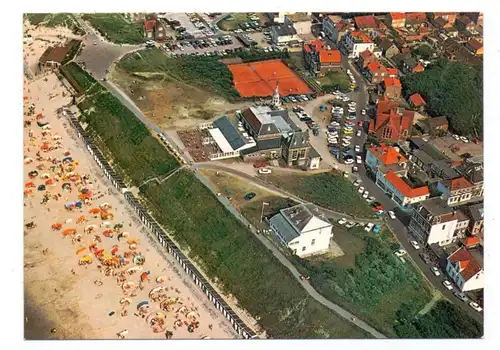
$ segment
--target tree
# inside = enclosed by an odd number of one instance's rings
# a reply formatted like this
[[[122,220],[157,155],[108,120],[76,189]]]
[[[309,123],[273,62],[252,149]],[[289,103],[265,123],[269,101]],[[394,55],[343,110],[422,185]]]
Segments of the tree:
[[[442,58],[435,64],[426,69],[424,72],[409,74],[403,78],[403,84],[406,94],[410,95],[417,92],[423,96],[427,103],[427,111],[433,116],[445,116],[449,118],[451,128],[462,135],[471,135],[475,137],[481,138],[483,127],[483,86],[482,69],[477,67],[456,62],[452,62],[446,59]]]

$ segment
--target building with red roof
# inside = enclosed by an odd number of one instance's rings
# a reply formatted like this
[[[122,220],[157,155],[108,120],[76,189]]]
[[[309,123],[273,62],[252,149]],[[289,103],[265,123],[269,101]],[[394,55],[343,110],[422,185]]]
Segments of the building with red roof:
[[[324,76],[328,72],[333,71],[337,71],[341,69],[341,54],[339,50],[328,47],[320,40],[315,40],[310,43],[303,46],[303,54],[306,68],[315,76]]]
[[[349,58],[359,58],[360,53],[368,49],[373,53],[375,49],[375,44],[364,32],[358,31],[354,31],[352,32],[348,32],[345,36],[344,46],[347,52]]]
[[[164,40],[166,35],[166,31],[164,26],[163,25],[158,19],[149,17],[152,19],[148,19],[144,21],[143,25],[144,33],[144,37],[149,40]]]
[[[446,271],[448,275],[455,283],[459,290],[463,292],[481,289],[484,289],[484,271],[481,265],[466,247],[462,247],[458,249],[447,258],[447,264]]]
[[[358,30],[364,30],[377,29],[378,27],[377,21],[376,21],[375,17],[371,15],[366,15],[368,16],[358,16],[354,18],[354,21]]]
[[[418,109],[426,105],[425,101],[422,96],[418,93],[413,93],[409,98],[409,100],[410,106]]]
[[[397,69],[390,68],[390,69],[387,68],[378,61],[372,61],[367,64],[364,71],[367,78],[372,84],[377,84],[382,83],[384,79],[389,78],[397,78],[399,73]]]
[[[403,169],[406,169],[408,161],[404,155],[400,153],[399,148],[382,144],[383,145],[377,146],[373,146],[368,149],[366,154],[365,161],[366,166],[370,168],[375,174],[380,167],[389,167],[395,165],[399,166]]]
[[[428,21],[427,18],[426,14],[423,12],[411,12],[405,14],[406,20],[405,25],[415,26],[419,26],[424,23]]]
[[[322,25],[322,29],[326,36],[335,43],[336,43],[341,39],[349,32],[355,31],[355,25],[349,21],[345,20],[339,20],[337,16],[325,16]]]
[[[385,78],[382,84],[382,87],[384,91],[384,97],[388,98],[389,99],[396,99],[400,98],[401,94],[401,88],[402,88],[400,80],[397,78],[392,78]]]
[[[406,18],[405,13],[397,12],[390,12],[386,17],[386,23],[391,27],[395,28],[399,28],[404,27],[406,22]]]
[[[437,190],[442,193],[441,197],[446,201],[449,206],[454,206],[461,205],[472,200],[475,200],[476,198],[473,194],[475,187],[472,183],[468,181],[465,177],[461,176],[452,179],[444,180],[438,183]]]
[[[408,208],[412,205],[424,201],[429,198],[430,194],[429,190],[427,186],[413,188],[403,177],[399,176],[393,169],[384,174],[383,171],[377,171],[376,184],[383,190],[390,195],[392,200],[396,202],[401,208]]]
[[[378,59],[375,54],[371,51],[367,49],[359,54],[359,59],[357,62],[358,67],[362,70],[366,68],[369,63],[378,61]]]
[[[414,111],[406,110],[399,107],[399,102],[393,102],[385,97],[377,101],[377,114],[375,119],[371,120],[369,126],[369,133],[377,137],[382,140],[393,141],[402,141],[410,137],[413,125]]]

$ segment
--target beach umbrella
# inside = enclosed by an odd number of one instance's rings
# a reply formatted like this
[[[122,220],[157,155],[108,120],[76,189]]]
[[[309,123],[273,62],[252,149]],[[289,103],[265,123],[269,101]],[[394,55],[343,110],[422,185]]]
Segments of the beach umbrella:
[[[28,182],[25,184],[25,188],[33,188],[37,186],[32,182]]]
[[[70,235],[75,233],[78,231],[74,228],[71,228],[64,230],[63,233],[64,236]]]
[[[50,178],[50,174],[49,173],[45,173],[41,175],[41,178],[45,180]]]
[[[29,164],[33,162],[33,159],[30,157],[24,157],[24,164]]]
[[[70,156],[71,152],[70,154],[70,151],[65,151],[64,154],[64,156]]]
[[[142,301],[138,303],[137,306],[137,310],[138,310],[143,307],[149,307],[149,302],[147,301]]]
[[[47,185],[54,185],[55,183],[55,182],[54,178],[52,178],[45,181],[46,186]]]
[[[69,163],[73,162],[73,161],[72,157],[65,157],[65,159],[64,157],[62,161],[63,163],[64,164]]]
[[[80,248],[76,250],[76,255],[80,254],[81,253],[87,249],[83,247],[80,247]]]
[[[92,224],[85,226],[84,232],[88,234],[96,230],[97,229],[97,225],[93,224]]]
[[[104,249],[99,249],[101,250],[98,250],[94,253],[96,257],[104,254]]]
[[[39,185],[38,187],[38,191],[45,191],[46,190],[46,186],[44,185]]]
[[[52,225],[52,230],[60,230],[62,228],[62,224],[60,223],[56,223]]]
[[[36,119],[39,120],[43,118],[43,117],[42,113],[38,113],[36,116]]]
[[[77,220],[77,224],[82,223],[86,221],[85,216],[79,216]]]
[[[119,223],[114,225],[114,230],[117,230],[123,228],[123,225]]]
[[[89,213],[94,214],[98,214],[102,211],[98,208],[93,208],[89,210]]]
[[[112,222],[106,221],[104,222],[100,225],[102,229],[103,227],[107,228],[110,228],[112,224],[110,223]]]
[[[127,244],[131,245],[132,244],[136,244],[138,243],[138,239],[136,238],[130,238],[127,242]]]
[[[166,276],[160,276],[156,278],[156,282],[159,283],[163,283],[168,280],[168,277]]]
[[[145,261],[145,258],[144,257],[140,255],[136,255],[133,259],[134,264],[139,265],[143,265]]]
[[[101,204],[100,205],[99,207],[104,210],[107,210],[111,208],[111,205],[109,203],[105,202]]]
[[[30,178],[36,178],[34,177],[38,176],[38,172],[35,170],[31,171],[28,173],[28,175]]]
[[[112,237],[113,235],[113,230],[109,229],[107,231],[106,229],[103,233],[104,236],[107,237]]]
[[[62,185],[62,189],[65,191],[70,191],[71,189],[71,184],[69,183],[63,183]]]
[[[111,254],[114,255],[119,251],[119,249],[116,245],[111,251]]]
[[[87,194],[89,191],[89,189],[87,188],[83,188],[81,191],[82,194]]]
[[[91,256],[87,255],[83,256],[83,257],[79,259],[79,263],[80,265],[84,264],[88,264],[92,263],[93,260]]]
[[[49,149],[50,145],[47,143],[43,143],[41,147],[40,146],[40,150],[44,151]]]

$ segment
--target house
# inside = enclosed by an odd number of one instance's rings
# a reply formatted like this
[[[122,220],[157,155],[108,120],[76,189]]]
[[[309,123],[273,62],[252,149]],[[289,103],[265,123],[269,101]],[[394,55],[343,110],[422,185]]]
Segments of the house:
[[[370,15],[366,15],[368,16],[358,16],[354,18],[354,21],[358,30],[373,30],[378,28],[378,25],[374,16]]]
[[[433,19],[435,20],[440,18],[444,20],[448,23],[451,24],[455,23],[456,18],[457,16],[456,12],[434,12],[429,14],[429,18]]]
[[[477,198],[472,198],[474,187],[466,178],[462,177],[458,177],[456,178],[443,180],[438,183],[437,190],[442,193],[441,198],[446,201],[449,206],[454,206],[461,205],[472,200]]]
[[[383,145],[377,146],[373,146],[368,149],[365,158],[365,163],[368,168],[375,174],[380,166],[390,166],[396,164],[405,169],[408,161],[406,157],[400,153],[399,148],[382,144]]]
[[[463,165],[456,169],[473,185],[472,194],[472,198],[479,199],[483,198],[484,192],[484,165],[482,162],[478,163],[474,162],[474,158],[467,159]]]
[[[367,49],[373,52],[375,48],[375,45],[371,39],[364,33],[359,31],[349,32],[345,35],[343,48],[346,51],[349,58],[355,58],[359,57],[359,54]]]
[[[377,102],[377,113],[375,119],[370,121],[368,132],[382,140],[393,141],[401,141],[406,139],[411,136],[412,126],[413,126],[414,112],[399,107],[399,102],[391,103],[387,98],[383,98]]]
[[[466,208],[466,210],[470,219],[468,230],[471,235],[475,236],[483,233],[484,229],[484,206],[483,202],[478,204],[471,205]]]
[[[468,13],[463,13],[463,15],[468,17],[472,22],[478,26],[482,26],[483,24],[483,13],[481,12],[466,12]]]
[[[424,69],[423,65],[419,62],[417,62],[414,58],[409,55],[407,55],[401,62],[400,66],[402,70],[405,74],[412,73],[422,72],[425,70]]]
[[[429,198],[430,194],[429,190],[427,186],[423,186],[415,188],[411,186],[404,180],[403,176],[399,176],[395,171],[391,170],[384,172],[384,170],[379,168],[376,175],[376,183],[387,195],[403,209],[409,209],[414,204],[424,201]]]
[[[146,19],[143,24],[144,28],[144,37],[148,40],[164,40],[166,36],[166,30],[164,26],[160,20],[154,17],[146,17]]]
[[[291,249],[294,254],[300,257],[303,257],[326,252],[329,248],[331,239],[333,236],[332,228],[333,226],[319,208],[311,203],[306,204],[300,204],[290,208],[282,209],[279,214],[272,217],[269,221],[270,226],[281,243]]]
[[[470,39],[466,44],[466,48],[470,51],[476,55],[483,55],[483,44],[477,40],[475,39]]]
[[[474,22],[468,17],[465,15],[460,15],[456,17],[455,25],[458,30],[465,31],[470,31],[474,30],[475,26]]]
[[[413,27],[420,26],[425,23],[427,22],[427,17],[425,13],[421,12],[411,12],[405,14],[406,16],[405,26],[408,27]]]
[[[381,83],[384,79],[389,78],[398,78],[398,73],[397,69],[387,68],[379,62],[371,62],[367,64],[364,73],[368,80],[373,84],[377,84]]]
[[[456,284],[460,291],[465,292],[484,288],[484,271],[482,267],[465,246],[458,249],[447,258],[447,264],[446,271],[448,275]]]
[[[286,16],[283,24],[276,24],[271,27],[271,36],[273,43],[279,46],[283,46],[293,42],[303,42],[297,34],[297,32],[293,25],[293,22]]]
[[[346,20],[338,20],[336,16],[326,16],[323,21],[322,26],[323,31],[327,37],[335,43],[336,43],[341,39],[349,32],[355,31],[355,27],[352,23]]]
[[[482,61],[481,58],[473,54],[470,50],[466,48],[466,45],[462,45],[454,38],[447,38],[441,45],[441,51],[443,52],[443,56],[451,60],[474,65],[482,65]]]
[[[378,61],[377,58],[374,53],[367,49],[367,50],[364,51],[360,53],[359,58],[357,62],[358,66],[362,72],[365,68],[366,68],[369,63]]]
[[[241,127],[247,134],[243,137],[252,137],[255,141],[255,146],[243,149],[240,153],[245,161],[249,160],[253,161],[257,159],[281,159],[287,166],[297,165],[305,168],[312,169],[317,168],[320,160],[318,153],[312,147],[309,142],[309,135],[307,131],[304,131],[293,123],[288,114],[287,110],[282,109],[274,110],[267,106],[258,106],[248,108],[242,111],[235,112],[241,123]]]
[[[387,38],[376,38],[375,41],[377,45],[381,50],[382,51],[382,55],[387,58],[390,59],[394,56],[400,53],[400,51],[398,48],[391,39]]]
[[[339,50],[328,48],[321,40],[315,40],[308,44],[304,45],[303,49],[303,53],[305,64],[305,66],[313,76],[323,76],[330,71],[336,71],[341,69],[341,54]]]
[[[297,12],[295,13],[286,15],[291,22],[293,23],[293,27],[294,27],[298,35],[304,35],[311,34],[312,21],[311,18],[311,13]]]
[[[386,17],[386,21],[387,25],[391,27],[396,28],[404,27],[406,22],[406,18],[405,13],[397,12],[390,12]]]
[[[409,103],[412,108],[419,109],[421,110],[425,105],[425,101],[422,96],[418,93],[413,93],[409,98]]]
[[[144,37],[150,40],[154,39],[154,32],[156,24],[156,20],[154,19],[150,19],[152,20],[145,20],[144,23]]]
[[[447,245],[465,237],[464,223],[469,219],[461,211],[450,208],[445,201],[438,197],[422,201],[414,210],[408,227],[409,233],[413,235],[419,243],[428,245],[433,244],[437,244],[441,246]],[[459,221],[462,224],[457,228]]]
[[[401,88],[402,88],[400,80],[397,78],[385,78],[382,84],[384,92],[384,96],[389,99],[398,99],[401,95]]]
[[[73,46],[80,45],[81,43],[80,41],[72,39],[73,40],[67,41],[64,45],[54,46],[49,46],[43,53],[40,57],[38,61],[38,66],[41,72],[57,69],[60,67]]]
[[[439,117],[432,117],[427,119],[427,123],[429,128],[429,131],[432,133],[447,132],[449,127],[449,124],[447,119],[444,115]]]

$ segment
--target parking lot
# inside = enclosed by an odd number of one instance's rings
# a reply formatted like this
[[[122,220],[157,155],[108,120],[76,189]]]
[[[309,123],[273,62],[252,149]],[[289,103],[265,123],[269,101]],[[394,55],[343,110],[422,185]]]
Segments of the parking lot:
[[[466,143],[461,140],[457,140],[450,135],[452,134],[441,137],[430,139],[429,142],[435,147],[453,160],[460,161],[461,159],[460,155],[467,153],[471,154],[473,156],[483,156],[483,142],[478,142],[477,144],[472,141]]]
[[[185,40],[170,44],[168,43],[160,45],[160,47],[165,53],[180,54],[187,54],[200,53],[204,54],[208,53],[221,52],[221,56],[223,51],[225,51],[227,55],[227,50],[243,49],[243,45],[236,39],[228,35],[221,36],[217,36],[210,38],[187,40]]]

